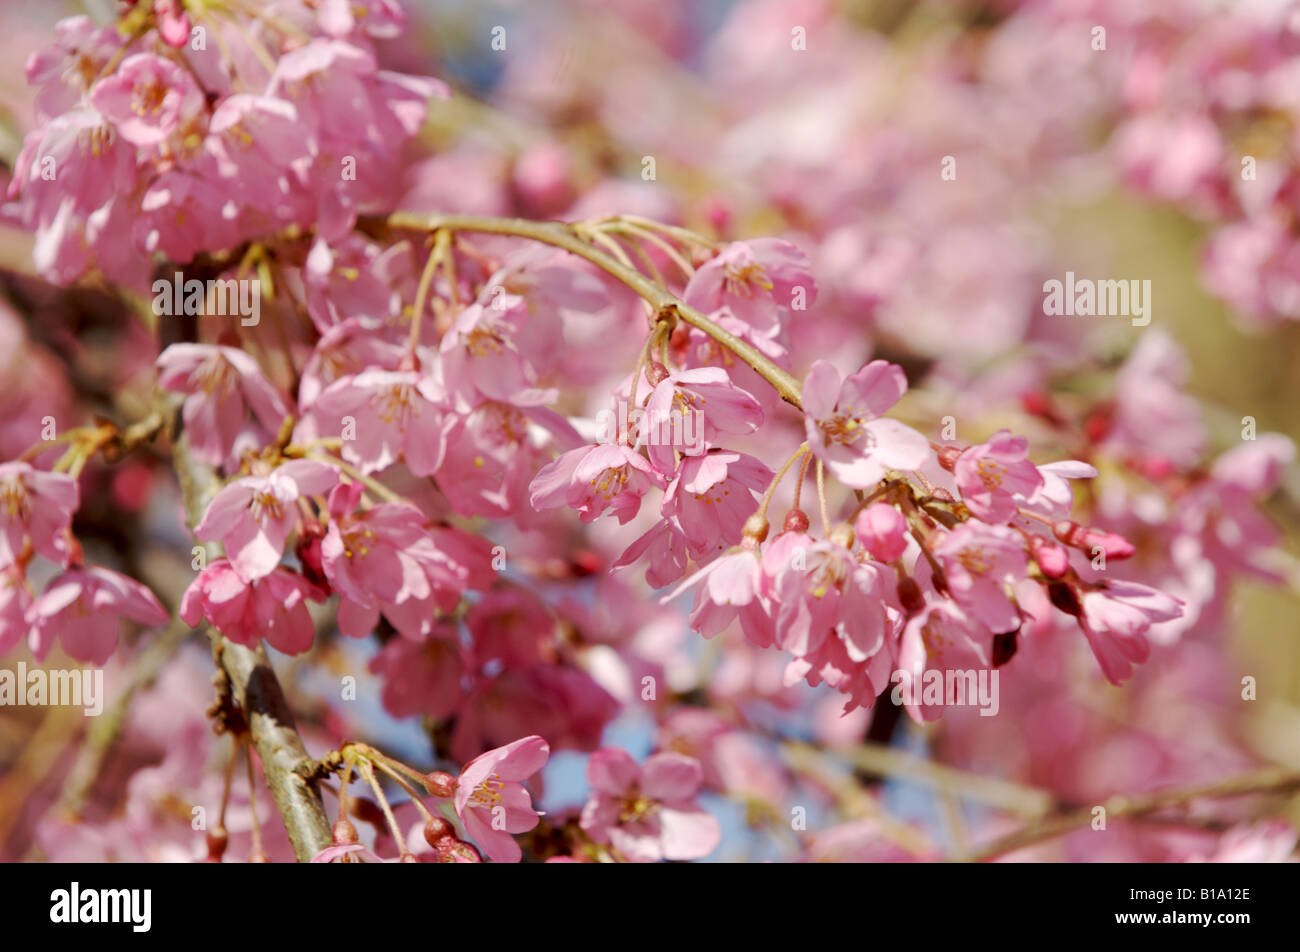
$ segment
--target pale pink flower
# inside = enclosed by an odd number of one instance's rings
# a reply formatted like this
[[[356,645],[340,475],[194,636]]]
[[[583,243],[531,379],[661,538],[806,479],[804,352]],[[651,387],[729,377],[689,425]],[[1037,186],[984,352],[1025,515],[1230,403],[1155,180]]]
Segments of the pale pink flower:
[[[155,148],[199,116],[205,109],[204,96],[189,70],[169,59],[149,53],[138,53],[125,57],[113,73],[97,82],[90,92],[90,103],[118,128],[126,140],[141,148]]]
[[[180,617],[193,628],[204,619],[232,641],[254,648],[262,638],[285,654],[300,654],[310,648],[314,639],[314,626],[307,607],[307,600],[323,601],[327,595],[303,577],[283,567],[276,567],[270,574],[252,581],[246,581],[226,558],[211,562],[185,591],[180,608]]]
[[[15,564],[0,570],[0,656],[4,656],[19,643],[27,632],[26,616],[32,600],[25,578]]]
[[[609,844],[630,862],[679,861],[706,857],[720,843],[720,828],[717,820],[694,803],[702,781],[702,770],[698,760],[672,751],[653,754],[640,767],[625,750],[605,747],[591,755],[586,771],[592,794],[582,811],[581,828],[598,843]]]
[[[223,488],[212,500],[194,532],[196,538],[207,541],[218,540],[222,542],[226,555],[236,570],[246,579],[253,580],[270,574],[279,563],[288,536],[300,518],[299,500],[329,491],[338,481],[340,473],[333,467],[319,461],[299,459],[282,464],[266,476],[250,476],[235,480]]]
[[[916,470],[922,466],[930,454],[929,442],[923,435],[897,421],[880,416],[899,400],[907,389],[906,378],[900,368],[885,361],[873,361],[845,379],[829,361],[821,360],[813,364],[804,383],[803,398],[807,439],[812,450],[835,478],[850,488],[863,489],[874,486],[884,476],[887,469]]]
[[[223,346],[182,343],[169,346],[158,358],[159,387],[188,395],[181,414],[195,459],[210,465],[234,467],[243,449],[259,447],[274,437],[290,413],[288,405],[278,391],[264,377],[256,361],[243,351]]]
[[[343,435],[342,456],[367,474],[384,470],[402,458],[415,476],[431,476],[442,463],[450,420],[444,411],[444,393],[433,378],[415,371],[394,371],[370,369],[335,381],[321,393],[311,412],[323,435]]]
[[[72,517],[79,505],[78,483],[68,474],[37,470],[25,462],[0,463],[0,567],[12,564],[22,551],[24,540],[29,540],[36,553],[61,565],[66,565],[69,557],[69,530]]]
[[[766,614],[758,592],[762,583],[759,556],[753,549],[740,548],[721,555],[683,581],[677,588],[660,600],[665,603],[677,597],[688,589],[695,588],[695,598],[690,617],[691,627],[707,638],[721,633],[738,615]]]
[[[662,515],[676,518],[689,544],[692,554],[698,557],[739,542],[745,520],[757,510],[756,493],[761,492],[773,475],[767,466],[747,454],[722,451],[685,458],[666,491],[661,506]]]
[[[942,706],[927,702],[923,688],[926,673],[934,669],[943,681],[943,703],[952,705],[957,699],[947,691],[951,684],[945,673],[949,671],[968,671],[992,667],[993,632],[953,601],[945,598],[929,597],[924,608],[907,621],[899,644],[898,667],[902,671],[893,678],[907,678],[911,688],[902,692],[904,704],[910,716],[918,723],[936,719],[942,714]],[[898,680],[896,686],[903,689],[905,682]]]
[[[973,520],[962,524],[946,534],[934,550],[943,563],[949,590],[957,602],[979,621],[996,633],[1015,631],[1020,627],[1020,617],[1008,594],[1008,587],[1025,575],[1027,563],[1024,538],[1005,526],[988,525]]]
[[[762,407],[751,394],[735,385],[723,367],[702,367],[672,373],[656,385],[645,403],[642,430],[638,435],[656,466],[667,472],[674,467],[674,450],[686,455],[699,455],[718,443],[720,434],[747,435],[762,425],[764,418]]]
[[[466,833],[476,841],[488,858],[495,862],[518,862],[523,854],[511,834],[527,832],[537,827],[539,816],[522,781],[536,773],[543,767],[549,757],[550,747],[542,737],[533,734],[480,755],[465,766],[459,775],[454,802],[455,808],[465,827]]]
[[[953,469],[955,480],[963,502],[977,518],[992,523],[1006,523],[1016,515],[1018,510],[1017,497],[1026,498],[1031,496],[1044,484],[1043,474],[1027,459],[1028,443],[1024,437],[1013,436],[1008,430],[999,430],[987,443],[970,446],[957,457]]]
[[[1084,593],[1081,600],[1082,610],[1080,625],[1107,679],[1118,685],[1132,674],[1133,665],[1146,661],[1150,652],[1149,642],[1145,636],[1153,623],[1174,620],[1182,615],[1184,603],[1179,599],[1142,584],[1121,580],[1102,582],[1098,588]]]
[[[152,592],[143,584],[99,565],[66,570],[51,581],[41,595],[30,604],[27,614],[29,648],[38,660],[43,660],[57,637],[70,657],[97,665],[106,663],[117,646],[119,636],[119,618],[127,618],[149,628],[165,624],[169,616]]]
[[[625,525],[639,510],[642,496],[653,487],[663,488],[664,478],[643,456],[626,446],[618,444],[596,444],[575,449],[563,454],[539,472],[530,485],[531,504],[537,510],[567,506],[576,510],[584,522],[591,522],[609,510]]]
[[[727,306],[735,316],[763,336],[774,339],[779,337],[793,311],[810,308],[816,299],[817,289],[807,258],[798,247],[782,239],[762,238],[729,244],[716,256],[697,269],[686,286],[683,296],[686,303],[708,314]]]

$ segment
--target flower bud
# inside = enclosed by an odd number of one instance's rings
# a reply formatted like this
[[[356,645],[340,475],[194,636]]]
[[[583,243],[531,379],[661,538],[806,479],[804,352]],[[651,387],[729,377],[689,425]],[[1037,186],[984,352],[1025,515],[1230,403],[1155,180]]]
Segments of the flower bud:
[[[432,771],[424,776],[424,785],[431,795],[440,798],[449,798],[455,795],[457,784],[457,779],[445,771]]]
[[[1081,548],[1091,552],[1097,548],[1101,548],[1109,559],[1121,560],[1131,557],[1136,550],[1132,543],[1117,534],[1101,530],[1089,529],[1084,533]]]
[[[896,507],[878,502],[867,507],[858,514],[855,524],[857,536],[872,557],[883,562],[892,562],[903,554],[907,546],[906,520]]]
[[[359,835],[354,825],[347,818],[340,818],[332,826],[332,837],[334,845],[351,845],[359,842]]]
[[[810,524],[807,514],[800,509],[794,508],[789,511],[786,516],[783,525],[782,532],[791,532],[802,533],[806,532]]]
[[[1029,545],[1029,549],[1032,556],[1045,576],[1050,579],[1059,579],[1065,575],[1069,567],[1068,553],[1065,548],[1040,536],[1032,536]]]
[[[436,850],[444,840],[450,837],[454,838],[455,834],[454,826],[442,817],[433,817],[425,823],[423,832],[427,843]]]
[[[939,463],[942,467],[950,472],[954,470],[956,461],[963,451],[961,447],[950,445],[943,445],[937,451],[937,458]]]

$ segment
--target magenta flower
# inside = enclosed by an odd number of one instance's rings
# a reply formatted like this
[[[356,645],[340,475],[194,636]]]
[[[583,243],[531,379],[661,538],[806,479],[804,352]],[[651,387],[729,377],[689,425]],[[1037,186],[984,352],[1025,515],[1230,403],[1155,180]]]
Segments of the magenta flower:
[[[841,483],[852,488],[863,489],[875,485],[885,474],[886,469],[916,470],[923,465],[930,453],[929,442],[923,435],[897,421],[880,416],[899,400],[907,389],[906,379],[900,367],[881,360],[873,361],[845,379],[830,362],[822,360],[814,363],[804,383],[803,398],[807,438],[811,449]]]
[[[263,375],[256,361],[243,351],[223,346],[183,343],[170,345],[158,358],[159,387],[188,395],[182,409],[184,425],[195,458],[210,465],[234,467],[243,448],[259,447],[276,435],[290,411],[284,399]]]
[[[609,844],[632,863],[699,859],[711,853],[720,841],[720,828],[716,819],[693,803],[702,781],[702,768],[697,760],[672,751],[651,755],[640,767],[626,751],[618,748],[603,748],[591,755],[586,774],[593,791],[581,814],[581,828],[598,843]]]
[[[327,595],[303,577],[283,567],[277,567],[269,574],[251,581],[244,579],[226,558],[211,562],[185,591],[180,608],[180,617],[191,627],[196,627],[202,617],[232,641],[254,648],[262,638],[285,654],[300,654],[310,648],[314,638],[314,626],[307,607],[307,600],[323,601]]]
[[[33,601],[27,611],[29,648],[38,660],[43,660],[57,637],[70,657],[100,666],[110,658],[117,645],[120,631],[119,618],[127,618],[151,628],[166,623],[169,616],[152,592],[143,584],[99,565],[66,570],[50,582],[41,596]]]
[[[609,509],[624,525],[639,512],[642,497],[651,487],[663,488],[664,478],[643,456],[626,446],[617,444],[598,444],[578,448],[565,453],[541,470],[530,484],[531,504],[537,510],[567,506],[576,510],[584,523],[593,521]]]
[[[0,567],[12,565],[22,551],[24,540],[29,540],[36,553],[61,565],[66,565],[69,557],[68,532],[72,517],[79,505],[78,483],[68,474],[41,471],[24,462],[0,463]]]
[[[458,779],[454,805],[468,835],[474,838],[488,858],[495,862],[518,862],[523,854],[511,834],[523,833],[536,828],[540,814],[534,809],[528,792],[521,782],[539,771],[549,758],[550,747],[541,736],[531,735],[480,755],[465,766]]]
[[[299,500],[329,491],[339,479],[338,471],[326,463],[298,458],[283,464],[266,476],[250,476],[236,480],[224,487],[212,500],[193,534],[200,540],[220,540],[232,565],[245,579],[252,580],[269,575],[280,562],[285,542],[300,516]]]
[[[1027,459],[1028,444],[1025,438],[1011,435],[1008,430],[999,430],[987,443],[970,446],[957,457],[953,471],[962,500],[977,518],[992,523],[1006,523],[1016,515],[1018,508],[1016,497],[1029,498],[1044,484],[1043,474]]]

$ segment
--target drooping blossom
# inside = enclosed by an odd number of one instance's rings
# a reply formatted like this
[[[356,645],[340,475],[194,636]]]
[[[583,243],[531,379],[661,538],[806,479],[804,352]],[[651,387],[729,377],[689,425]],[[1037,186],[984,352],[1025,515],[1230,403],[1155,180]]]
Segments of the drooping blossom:
[[[180,617],[193,628],[204,619],[232,641],[254,648],[261,639],[286,654],[301,654],[310,648],[314,639],[314,627],[306,601],[323,601],[326,594],[300,575],[286,568],[277,566],[268,574],[251,581],[245,579],[226,558],[213,560],[188,587],[181,601]]]
[[[522,783],[542,768],[549,757],[550,747],[541,736],[532,735],[487,752],[469,762],[462,770],[458,779],[454,805],[468,835],[476,841],[488,858],[495,862],[518,862],[523,853],[511,834],[525,833],[537,826],[539,814],[533,807],[530,795]]]
[[[169,616],[152,592],[141,583],[99,565],[67,570],[54,578],[27,609],[28,645],[38,660],[43,660],[57,639],[72,658],[102,666],[112,655],[118,644],[121,618],[129,619],[149,628],[165,624]]]

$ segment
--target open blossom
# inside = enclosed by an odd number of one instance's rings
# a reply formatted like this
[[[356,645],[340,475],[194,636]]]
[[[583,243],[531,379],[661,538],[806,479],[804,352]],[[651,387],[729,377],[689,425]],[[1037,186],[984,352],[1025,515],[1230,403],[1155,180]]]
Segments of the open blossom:
[[[480,755],[466,765],[459,775],[454,802],[455,808],[465,827],[466,833],[474,839],[489,859],[495,862],[519,862],[523,853],[511,835],[530,831],[537,826],[539,816],[522,782],[540,770],[549,758],[550,746],[541,736],[532,735]]]
[[[1098,588],[1083,594],[1080,625],[1107,679],[1118,685],[1132,674],[1133,665],[1146,661],[1150,651],[1146,634],[1153,623],[1172,620],[1182,615],[1183,604],[1180,599],[1139,583],[1113,579],[1101,584]]]
[[[29,648],[38,660],[43,660],[56,638],[71,657],[100,666],[109,660],[117,646],[121,617],[152,628],[167,623],[168,615],[151,591],[140,583],[112,570],[98,566],[68,569],[51,581],[41,595],[31,603],[27,611]]]
[[[282,567],[277,567],[267,575],[251,581],[244,579],[228,560],[223,558],[211,562],[185,591],[180,608],[180,617],[193,628],[204,618],[231,641],[254,647],[263,639],[285,654],[299,654],[310,648],[314,638],[314,626],[307,607],[307,600],[323,601],[326,594],[300,575]]]
[[[185,124],[199,116],[205,109],[204,97],[189,70],[169,59],[149,53],[136,53],[125,58],[114,72],[97,83],[90,93],[91,104],[113,123],[127,141],[142,148],[154,148],[183,130]]]
[[[926,672],[934,670],[942,675],[949,671],[967,671],[990,667],[993,660],[993,631],[951,599],[930,597],[922,609],[906,622],[899,645],[898,667],[902,673],[897,677],[909,679],[911,690],[902,692],[905,706],[910,716],[918,723],[936,719],[943,713],[943,707],[930,703],[922,689]],[[944,677],[943,703],[953,704],[957,698],[948,694],[951,680]]]
[[[320,394],[311,410],[322,435],[343,435],[343,458],[368,474],[384,470],[401,459],[415,476],[432,475],[441,466],[450,422],[443,405],[444,393],[433,378],[416,371],[369,370],[337,380]]]
[[[595,752],[588,761],[587,778],[593,793],[581,812],[581,828],[598,843],[612,845],[625,859],[635,862],[679,861],[703,858],[715,849],[721,838],[717,820],[694,803],[704,776],[698,760],[672,751],[653,754],[640,767],[626,751],[618,748],[604,748]]]
[[[1017,497],[1030,497],[1044,484],[1043,474],[1027,459],[1028,443],[1024,437],[1013,436],[1009,431],[1000,430],[986,443],[969,447],[956,458],[953,471],[963,502],[977,518],[993,523],[1006,523],[1015,516],[1018,508]]]
[[[644,406],[644,426],[653,432],[639,434],[656,466],[666,471],[673,469],[673,450],[686,455],[697,455],[717,444],[721,434],[744,435],[754,432],[763,423],[764,415],[760,404],[751,394],[733,384],[727,371],[720,367],[702,367],[671,373],[655,386]],[[668,435],[679,434],[677,439],[664,439],[665,431],[672,431]],[[694,439],[683,438],[689,432]]]
[[[80,504],[77,482],[68,474],[41,471],[24,462],[0,463],[0,567],[11,565],[22,551],[25,540],[29,540],[36,553],[61,565],[67,564],[69,551],[67,534],[73,514]]]
[[[451,527],[430,527],[421,511],[403,503],[386,503],[355,511],[361,492],[360,484],[350,483],[337,486],[329,497],[330,525],[321,544],[321,564],[329,583],[340,593],[339,626],[344,635],[363,638],[373,630],[382,612],[404,636],[419,640],[431,633],[438,613],[451,614],[467,589],[488,589],[494,580],[491,547],[486,540]]]
[[[263,375],[256,361],[244,351],[224,346],[181,343],[169,346],[158,358],[159,385],[165,389],[187,394],[182,410],[184,424],[195,458],[212,466],[236,464],[243,448],[259,447],[275,436],[290,413],[287,403]]]
[[[923,465],[930,453],[929,442],[923,435],[897,421],[881,417],[906,393],[907,383],[901,368],[881,360],[873,361],[845,379],[830,361],[814,362],[804,383],[803,396],[807,437],[811,449],[835,478],[850,488],[863,489],[874,486],[885,474],[886,469],[916,470]]]
[[[738,615],[750,619],[760,631],[767,627],[766,612],[759,595],[762,579],[758,552],[742,547],[719,556],[686,579],[672,592],[663,598],[664,602],[672,600],[690,588],[695,588],[695,598],[690,617],[691,627],[707,638],[721,633]]]
[[[563,454],[539,472],[530,485],[531,503],[536,510],[566,506],[576,510],[584,522],[591,522],[610,509],[623,525],[633,518],[640,509],[641,498],[653,487],[663,488],[664,478],[641,454],[622,444],[599,444],[571,450]]]
[[[250,580],[266,576],[279,564],[286,539],[300,517],[299,500],[327,492],[338,482],[339,472],[329,464],[299,458],[278,467],[267,476],[251,476],[236,480],[224,487],[213,499],[194,532],[199,540],[220,540],[231,563],[240,574]]]
[[[745,520],[758,508],[754,493],[760,492],[773,475],[767,466],[746,454],[723,451],[685,458],[665,493],[661,508],[665,515],[675,516],[695,556],[739,542]]]
[[[1020,617],[1007,592],[1008,586],[1025,576],[1027,564],[1024,538],[1009,528],[970,521],[959,526],[946,534],[935,550],[944,567],[949,589],[956,601],[972,615],[995,633],[1015,632],[1020,626]]]
[[[794,245],[782,239],[765,238],[731,243],[698,269],[691,278],[683,294],[686,303],[706,313],[712,313],[725,306],[741,321],[751,326],[759,335],[771,339],[779,338],[793,310],[805,310],[816,301],[817,290],[806,256]]]

